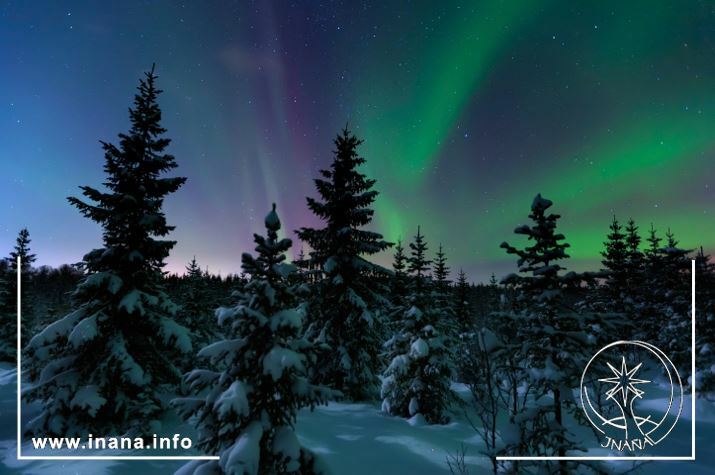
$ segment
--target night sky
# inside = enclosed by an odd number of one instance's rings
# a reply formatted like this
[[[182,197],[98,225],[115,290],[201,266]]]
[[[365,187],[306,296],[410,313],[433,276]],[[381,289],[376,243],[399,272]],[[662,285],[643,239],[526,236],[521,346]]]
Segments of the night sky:
[[[538,191],[555,202],[554,209],[564,216],[561,229],[572,246],[570,268],[594,267],[612,215],[635,218],[644,231],[653,222],[660,231],[670,226],[684,246],[715,250],[715,166],[715,14],[707,2],[548,2],[544,1],[382,2],[73,2],[0,2],[0,254],[8,254],[20,227],[29,227],[39,265],[75,262],[100,243],[100,229],[67,203],[65,197],[78,194],[78,185],[99,185],[103,178],[100,140],[113,140],[129,127],[127,113],[140,73],[157,64],[165,127],[186,185],[165,202],[177,242],[167,269],[178,272],[193,255],[213,272],[238,272],[241,252],[252,249],[251,233],[262,230],[262,218],[275,200],[286,230],[317,223],[305,206],[305,195],[314,194],[312,178],[331,161],[332,138],[347,122],[364,141],[365,171],[378,182],[374,227],[391,240],[410,238],[420,223],[433,249],[443,242],[452,268],[464,267],[475,281],[513,270],[515,260],[498,247],[501,241],[520,242],[511,231],[526,220],[532,198]]]

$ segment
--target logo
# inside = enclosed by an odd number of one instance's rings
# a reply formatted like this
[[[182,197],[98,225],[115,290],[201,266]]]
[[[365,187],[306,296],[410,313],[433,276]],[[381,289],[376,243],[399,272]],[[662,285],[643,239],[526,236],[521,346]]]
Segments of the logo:
[[[675,426],[681,413],[683,404],[683,390],[680,377],[671,360],[659,349],[653,345],[642,341],[617,341],[602,348],[588,361],[581,378],[580,391],[581,403],[587,418],[602,438],[601,447],[612,450],[632,452],[656,445],[665,439]]]

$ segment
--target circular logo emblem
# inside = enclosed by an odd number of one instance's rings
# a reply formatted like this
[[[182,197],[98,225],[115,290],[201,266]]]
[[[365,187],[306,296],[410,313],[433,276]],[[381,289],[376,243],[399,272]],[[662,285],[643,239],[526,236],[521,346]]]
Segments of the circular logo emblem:
[[[668,356],[652,344],[640,341],[617,341],[602,348],[590,359],[582,374],[580,388],[581,403],[587,418],[602,438],[601,446],[611,450],[632,452],[656,445],[666,438],[676,424],[683,407],[683,390],[680,376]]]

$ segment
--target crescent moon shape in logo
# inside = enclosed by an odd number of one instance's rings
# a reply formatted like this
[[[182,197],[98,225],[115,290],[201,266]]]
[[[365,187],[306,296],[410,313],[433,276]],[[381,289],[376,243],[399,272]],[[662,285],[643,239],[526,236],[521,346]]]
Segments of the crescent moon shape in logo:
[[[664,368],[670,384],[670,391],[668,407],[660,421],[648,432],[642,434],[655,445],[662,441],[673,429],[682,412],[683,402],[683,391],[681,379],[674,365],[667,355],[658,348],[649,343],[641,341],[624,341],[614,342],[605,346],[593,355],[586,365],[582,374],[580,387],[581,387],[580,395],[583,409],[587,418],[591,423],[593,427],[603,434],[606,432],[600,428],[605,424],[597,424],[596,421],[607,422],[605,418],[593,407],[587,388],[583,383],[590,366],[599,354],[613,346],[624,345],[633,345],[646,349],[656,356]]]
[[[682,412],[683,404],[683,393],[682,382],[678,373],[673,363],[664,352],[650,343],[639,341],[633,341],[633,343],[644,346],[657,356],[663,365],[669,378],[671,387],[669,404],[665,414],[658,424],[650,431],[644,435],[653,440],[654,445],[662,441],[672,430],[676,424]]]

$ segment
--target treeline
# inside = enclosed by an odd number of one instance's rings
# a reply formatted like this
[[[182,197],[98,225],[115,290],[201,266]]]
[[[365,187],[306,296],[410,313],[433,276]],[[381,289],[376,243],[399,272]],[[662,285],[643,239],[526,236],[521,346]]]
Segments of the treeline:
[[[131,130],[119,136],[118,144],[104,143],[105,190],[82,186],[83,198],[69,197],[70,204],[103,228],[103,247],[89,251],[78,266],[33,271],[29,235],[25,229],[3,270],[3,317],[14,322],[12,272],[17,254],[23,257],[27,313],[26,372],[34,383],[24,399],[41,402],[42,412],[28,424],[28,432],[62,436],[91,433],[127,433],[141,438],[158,431],[166,394],[178,395],[170,405],[198,429],[196,445],[205,453],[220,455],[221,461],[193,461],[181,473],[322,473],[318,460],[299,444],[293,429],[298,410],[334,400],[380,401],[384,412],[432,424],[448,422],[460,404],[450,385],[457,379],[469,387],[478,430],[495,469],[521,473],[526,464],[498,465],[497,454],[565,455],[581,448],[564,423],[567,417],[581,417],[572,396],[585,360],[604,344],[619,339],[647,339],[669,353],[686,375],[689,358],[689,260],[694,252],[680,247],[670,231],[662,241],[651,227],[644,244],[633,220],[624,228],[614,219],[603,250],[603,270],[578,274],[566,270],[569,244],[557,228],[559,216],[551,212],[553,203],[537,194],[531,206],[530,223],[516,228],[514,233],[527,239],[525,246],[501,245],[517,262],[518,273],[474,287],[460,270],[454,280],[443,245],[429,246],[425,231],[418,226],[410,242],[389,243],[377,232],[364,229],[373,219],[376,183],[361,172],[360,140],[347,129],[336,136],[333,163],[315,181],[317,197],[307,197],[307,205],[323,225],[296,231],[307,251],[292,263],[286,259],[293,241],[278,238],[281,222],[275,204],[265,217],[265,232],[254,235],[255,251],[241,255],[242,275],[220,278],[201,270],[194,258],[182,276],[164,274],[164,262],[175,243],[165,238],[174,228],[165,221],[163,200],[182,186],[186,178],[166,176],[176,167],[161,121],[153,69],[140,83],[130,114]],[[701,250],[696,255],[698,278],[698,388],[701,394],[713,394],[712,316],[715,269]],[[392,270],[373,263],[369,257],[391,248],[395,254]],[[3,328],[4,358],[13,359],[14,331],[8,323]],[[573,462],[561,462],[550,470],[568,473]],[[496,422],[504,414],[508,424]]]

